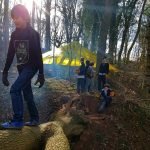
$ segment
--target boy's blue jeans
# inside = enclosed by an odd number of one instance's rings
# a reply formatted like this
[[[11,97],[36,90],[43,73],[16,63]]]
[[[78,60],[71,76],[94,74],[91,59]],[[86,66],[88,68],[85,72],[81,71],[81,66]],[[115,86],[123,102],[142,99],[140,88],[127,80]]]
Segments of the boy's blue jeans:
[[[112,97],[108,96],[107,97],[103,97],[100,102],[98,108],[98,112],[102,112],[110,105],[112,101]]]
[[[106,75],[99,75],[98,80],[98,90],[101,91],[104,87],[105,82],[106,84]]]
[[[27,105],[31,119],[32,120],[34,120],[39,121],[39,117],[37,109],[35,105],[34,98],[33,100],[33,95],[31,85],[31,80],[36,73],[37,71],[37,69],[29,67],[25,67],[21,69],[18,69],[19,75],[15,82],[14,83],[11,87],[10,91],[12,103],[13,110],[14,112],[13,121],[23,121],[23,104],[22,91],[23,93],[24,98],[27,103]]]
[[[91,90],[92,83],[92,79],[87,77],[86,79],[85,88],[85,92],[90,92]]]
[[[79,93],[83,93],[85,90],[85,79],[83,78],[78,78],[77,81],[77,92]]]

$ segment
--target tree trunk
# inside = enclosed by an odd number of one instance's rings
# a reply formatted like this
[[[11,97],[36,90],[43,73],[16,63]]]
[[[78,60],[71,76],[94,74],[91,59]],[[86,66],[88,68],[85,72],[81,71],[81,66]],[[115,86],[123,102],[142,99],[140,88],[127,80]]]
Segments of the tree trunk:
[[[3,42],[4,46],[3,44],[3,50],[4,50],[2,55],[3,57],[1,58],[5,58],[6,56],[7,51],[9,42],[9,18],[8,14],[9,6],[9,0],[5,0],[4,3],[4,11],[3,26],[3,40],[4,38]]]
[[[43,39],[43,33],[45,33],[45,28],[42,26],[45,26],[45,24],[43,24],[42,14],[43,16],[42,12],[43,10],[42,6],[43,4],[42,0],[40,5],[41,5],[40,9],[37,5],[36,7],[36,11],[37,25],[37,30],[40,35],[42,41]],[[45,40],[45,39],[44,38],[44,40]]]
[[[146,75],[150,77],[150,19],[149,22],[147,30],[147,52],[146,65]]]
[[[1,0],[0,3],[0,24],[2,24],[3,18],[2,12],[2,8],[3,0]],[[0,56],[3,49],[2,46],[3,46],[2,43],[3,43],[2,39],[2,35],[3,31],[1,29],[0,32],[0,44],[1,42],[0,47]]]
[[[32,5],[32,26],[34,29],[35,19],[35,2],[33,0]]]
[[[88,42],[87,38],[84,37],[83,41],[84,40],[83,42],[83,46],[86,48],[88,48]]]
[[[46,31],[45,36],[46,34],[45,39],[45,46],[46,50],[50,50],[51,48],[51,41],[50,28],[50,16],[51,4],[51,0],[46,0],[46,13],[45,11],[46,19]]]
[[[147,40],[147,44],[146,57],[145,74],[144,83],[143,90],[143,94],[142,92],[143,96],[143,97],[148,98],[150,98],[150,21],[148,18],[148,24],[147,28],[146,32],[147,30],[146,36]]]
[[[99,47],[98,45],[99,48],[97,54],[97,62],[96,71],[98,72],[99,67],[103,57],[105,56],[106,50],[106,45],[107,37],[110,25],[110,21],[112,8],[112,0],[105,0],[104,5],[104,11],[101,24],[99,38],[100,36],[99,45],[98,43]]]
[[[118,54],[118,63],[120,66],[121,62],[121,58],[124,47],[125,42],[127,37],[127,32],[128,34],[129,28],[130,26],[128,21],[126,19],[125,23],[125,27],[123,32],[121,45],[120,50]]]
[[[124,65],[126,63],[127,57],[128,44],[129,40],[129,36],[130,34],[128,30],[128,32],[125,40],[124,53]]]
[[[118,27],[119,23],[117,23],[117,21],[119,22],[120,20],[117,20],[117,15],[116,15],[118,8],[118,0],[115,0],[113,3],[112,13],[110,26],[109,39],[109,58],[110,56],[109,60],[111,64],[112,63],[114,62],[114,53],[117,48],[118,31]]]
[[[91,44],[91,49],[93,52],[96,51],[96,42],[98,38],[99,29],[99,25],[98,21],[99,23],[98,15],[96,11],[94,11],[94,16],[93,14],[94,19],[93,28],[92,26],[92,31]]]

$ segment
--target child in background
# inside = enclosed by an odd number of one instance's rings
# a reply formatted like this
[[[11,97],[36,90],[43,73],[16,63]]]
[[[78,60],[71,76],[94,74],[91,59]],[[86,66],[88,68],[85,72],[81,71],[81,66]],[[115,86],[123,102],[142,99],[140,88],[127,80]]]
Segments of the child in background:
[[[94,76],[96,71],[94,69],[94,62],[92,62],[94,61],[90,62],[90,66],[92,71],[91,76],[91,80],[90,91],[93,92],[94,86]]]
[[[31,85],[31,80],[38,71],[39,71],[38,77],[36,83],[34,84],[40,83],[39,88],[43,86],[45,79],[44,81],[43,66],[42,57],[39,34],[30,26],[30,18],[28,10],[23,5],[19,4],[15,6],[14,6],[11,11],[11,16],[16,27],[15,31],[11,34],[11,37],[6,61],[2,77],[2,81],[5,86],[9,86],[9,82],[7,78],[8,76],[8,71],[12,63],[14,56],[15,55],[16,55],[17,61],[17,68],[19,75],[15,82],[14,83],[11,87],[10,91],[12,103],[13,111],[14,113],[13,118],[10,122],[6,122],[1,124],[1,128],[6,129],[20,129],[24,126],[23,117],[23,103],[22,92],[27,105],[30,116],[30,121],[25,123],[25,125],[32,126],[37,126],[39,122],[39,118],[38,111],[35,104]]]
[[[94,72],[93,65],[94,67],[94,62],[89,62],[89,65],[86,71],[86,76],[85,74],[86,77],[85,90],[88,95],[90,91],[91,92],[93,88],[93,82]]]
[[[101,95],[101,100],[100,105],[98,109],[98,112],[103,112],[110,104],[112,100],[112,95],[113,97],[112,93],[112,89],[111,91],[110,86],[109,84],[105,84],[104,87],[101,92],[100,97]]]
[[[89,92],[90,78],[89,79],[90,71],[90,66],[89,68],[90,64],[90,61],[88,60],[86,60],[85,73],[85,92],[88,93]]]
[[[77,72],[77,93],[79,94],[84,92],[85,90],[85,66],[84,59],[85,58],[81,57],[80,62],[81,64]]]

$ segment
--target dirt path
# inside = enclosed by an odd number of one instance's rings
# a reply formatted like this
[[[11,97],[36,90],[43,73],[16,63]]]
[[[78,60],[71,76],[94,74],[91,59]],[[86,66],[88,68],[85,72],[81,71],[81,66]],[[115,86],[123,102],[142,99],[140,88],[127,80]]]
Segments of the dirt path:
[[[116,91],[117,94],[113,101],[111,105],[106,112],[102,114],[98,114],[96,110],[97,102],[98,104],[98,99],[97,94],[89,96],[85,95],[81,96],[83,100],[75,111],[82,110],[82,117],[88,121],[85,129],[81,135],[76,137],[71,141],[71,145],[73,150],[149,150],[150,146],[150,134],[149,130],[150,126],[150,114],[146,106],[150,106],[149,102],[145,101],[141,102],[139,99],[135,101],[131,101],[131,97],[136,100],[136,95],[131,92],[127,92],[123,95],[117,93],[120,91]],[[33,86],[33,90],[35,97],[35,101],[39,111],[41,122],[46,122],[50,120],[52,112],[56,111],[61,108],[61,103],[60,99],[63,95],[66,99],[68,95],[71,99],[75,95],[75,91],[74,87],[68,82],[64,80],[59,80],[47,78],[44,87],[40,89],[37,87]],[[4,87],[1,83],[0,88],[0,121],[4,121],[11,117],[12,112],[11,108],[11,104],[9,94],[9,87]],[[28,119],[28,113],[25,107],[25,119]],[[10,82],[14,81],[15,75],[10,76]],[[34,82],[36,78],[34,78],[33,81]]]
[[[91,112],[90,111],[88,115],[85,115],[89,123],[87,127],[84,131],[80,138],[80,139],[73,148],[75,150],[108,150],[149,150],[150,146],[150,134],[149,130],[150,120],[150,114],[147,114],[147,113],[144,108],[139,106],[138,104],[134,103],[131,101],[124,101],[120,96],[116,96],[113,101],[111,105],[107,110],[105,113],[100,114]],[[93,106],[89,105],[91,107],[95,106],[93,104]],[[91,102],[93,99],[90,98]]]

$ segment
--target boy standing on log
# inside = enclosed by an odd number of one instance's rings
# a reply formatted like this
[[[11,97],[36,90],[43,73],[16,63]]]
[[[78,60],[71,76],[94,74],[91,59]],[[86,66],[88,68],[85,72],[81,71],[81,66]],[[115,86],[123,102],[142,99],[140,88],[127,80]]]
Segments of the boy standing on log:
[[[106,76],[109,72],[109,63],[106,62],[106,57],[104,57],[101,64],[100,65],[98,75],[98,90],[101,91],[103,89],[104,85],[105,83],[106,85]]]
[[[12,128],[21,128],[24,126],[23,119],[23,102],[22,93],[27,104],[30,116],[30,121],[26,123],[25,124],[25,125],[34,126],[38,125],[39,121],[39,117],[37,109],[34,101],[33,96],[31,85],[31,80],[35,74],[39,71],[38,77],[36,83],[34,84],[40,83],[39,88],[43,86],[45,79],[44,81],[43,66],[42,57],[39,34],[30,26],[30,18],[28,10],[23,5],[19,4],[15,6],[14,6],[11,11],[11,16],[16,27],[16,29],[11,35],[7,57],[5,65],[3,72],[2,81],[5,86],[9,86],[9,82],[7,79],[8,75],[8,71],[12,63],[14,56],[15,55],[16,55],[17,61],[17,68],[19,75],[15,82],[14,83],[11,87],[10,92],[12,102],[13,112],[14,112],[13,119],[11,122],[6,122],[1,124],[1,127],[5,129]]]

